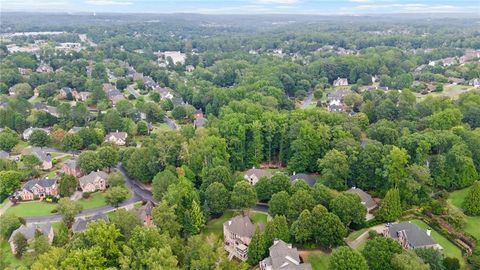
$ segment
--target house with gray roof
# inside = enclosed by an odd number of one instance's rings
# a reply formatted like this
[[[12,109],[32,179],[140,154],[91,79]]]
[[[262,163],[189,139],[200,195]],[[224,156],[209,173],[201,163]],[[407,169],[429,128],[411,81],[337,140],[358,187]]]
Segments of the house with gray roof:
[[[73,159],[71,159],[64,161],[62,164],[62,169],[63,173],[76,177],[78,177],[82,176],[82,172],[79,166],[77,161]]]
[[[245,172],[244,179],[248,181],[251,185],[255,185],[261,178],[265,177],[270,178],[273,176],[271,172],[265,169],[259,169],[254,168],[250,169]]]
[[[48,170],[52,168],[53,167],[52,158],[49,153],[45,152],[43,149],[34,147],[36,148],[34,148],[31,149],[31,154],[39,159],[41,163],[41,169],[46,170]]]
[[[389,237],[399,242],[401,246],[405,249],[427,248],[442,249],[440,245],[432,239],[431,234],[431,229],[424,231],[415,224],[410,222],[402,222],[404,223],[392,224],[387,224],[384,229],[383,234],[385,237]]]
[[[9,157],[9,153],[3,150],[0,150],[0,158],[8,158]]]
[[[44,128],[31,127],[26,129],[25,129],[22,134],[23,139],[25,140],[29,140],[32,133],[36,130],[41,130],[47,133],[48,134],[50,134],[50,132],[49,130]]]
[[[105,142],[111,142],[117,145],[125,145],[128,137],[128,134],[125,132],[120,132],[116,131],[118,132],[111,132],[105,136]]]
[[[90,217],[84,218],[80,217],[76,219],[72,226],[72,232],[75,233],[83,232],[87,227],[88,224],[102,220],[106,222],[108,224],[109,220],[108,216],[103,213],[99,213],[99,214]]]
[[[296,174],[295,171],[292,176],[290,178],[290,182],[291,184],[295,184],[298,181],[303,181],[311,187],[315,186],[316,180],[312,175],[304,173],[300,173]]]
[[[370,195],[361,189],[359,188],[353,187],[348,190],[345,192],[356,194],[360,197],[362,205],[363,205],[367,208],[367,212],[366,219],[367,220],[373,219],[374,216],[370,213],[379,206],[377,204]]]
[[[59,192],[57,183],[56,179],[41,178],[37,179],[33,179],[28,181],[23,185],[22,189],[16,191],[13,195],[14,198],[23,200],[24,201],[33,200],[36,198],[44,198],[47,196],[57,196]]]
[[[48,240],[48,241],[50,245],[53,241],[54,236],[54,232],[52,227],[50,223],[45,223],[47,224],[33,224],[23,225],[23,224],[17,229],[12,232],[8,241],[10,245],[12,253],[15,254],[17,253],[16,247],[14,239],[17,234],[22,234],[27,240],[27,242],[31,242],[34,238],[37,232],[42,234],[46,236]]]
[[[77,127],[75,126],[71,128],[68,132],[69,133],[77,133],[84,127]]]
[[[247,215],[239,215],[227,221],[223,224],[224,240],[224,248],[228,254],[228,258],[231,259],[234,257],[242,261],[246,261],[248,257],[248,247],[251,241],[251,239],[256,229],[256,227]]]
[[[83,192],[93,192],[99,190],[105,190],[106,188],[106,183],[108,175],[108,174],[102,171],[96,171],[89,173],[89,174],[79,178],[79,185]]]
[[[333,86],[348,86],[348,79],[346,78],[342,78],[338,77],[335,81],[334,79]]]
[[[145,226],[150,226],[153,224],[152,221],[152,211],[155,206],[155,204],[154,202],[149,200],[143,205],[139,208],[137,209],[137,213],[139,217],[143,222]]]
[[[269,256],[260,262],[259,265],[261,270],[311,270],[312,268],[310,264],[304,263],[300,257],[297,249],[293,248],[291,244],[288,244],[281,240],[274,240],[273,245],[269,249]]]

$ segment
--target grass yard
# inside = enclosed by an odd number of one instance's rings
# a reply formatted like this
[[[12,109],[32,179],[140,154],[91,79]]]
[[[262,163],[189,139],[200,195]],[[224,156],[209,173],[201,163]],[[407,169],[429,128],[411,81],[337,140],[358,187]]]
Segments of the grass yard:
[[[239,211],[227,210],[221,217],[208,221],[202,232],[202,234],[207,235],[212,233],[219,237],[223,238],[223,223],[230,219],[239,214]],[[255,212],[251,212],[250,217],[253,223],[258,224],[263,223],[261,224],[266,224],[267,222],[267,215],[263,213]]]
[[[22,261],[16,258],[11,252],[10,246],[8,242],[4,240],[0,240],[0,269],[16,269],[21,266],[23,266],[23,265]]]
[[[300,251],[300,253],[303,259],[307,262],[311,264],[313,270],[323,270],[328,268],[329,261],[330,257],[330,254],[315,250],[316,251]]]
[[[264,213],[256,212],[254,212],[250,214],[250,217],[253,223],[258,224],[262,223],[262,224],[266,225],[268,216]]]
[[[464,199],[468,192],[470,188],[470,187],[463,189],[452,192],[450,194],[447,201],[452,205],[457,208],[461,209]]]
[[[12,148],[11,153],[12,155],[19,154],[23,151],[22,150],[26,148],[27,146],[28,148],[28,142],[26,141],[21,141],[16,145],[15,145],[13,149]]]
[[[443,236],[441,235],[436,231],[432,229],[432,233],[431,235],[434,240],[443,247],[443,252],[445,256],[457,258],[462,266],[466,263],[465,262],[462,256],[461,250],[451,242]],[[420,220],[411,220],[411,222],[415,224],[421,228],[422,230],[426,231],[429,227],[427,224]]]
[[[32,201],[30,202],[22,202],[9,208],[6,212],[7,213],[12,213],[20,217],[45,216],[46,215],[54,214],[52,212],[57,206],[57,204],[37,201]]]
[[[348,240],[346,241],[352,241],[356,239],[370,228],[364,228],[359,230],[358,230],[351,233],[350,233],[346,239]]]
[[[0,203],[0,208],[2,208],[9,200],[10,199],[6,198],[1,202]]]
[[[473,235],[476,239],[480,239],[480,227],[477,225],[480,224],[480,217],[477,217],[467,216],[467,222],[465,226],[464,231]],[[454,207],[461,209],[462,203],[470,188],[471,187],[459,190],[450,193],[448,200],[447,199],[448,203]]]
[[[89,198],[82,198],[78,200],[78,203],[83,206],[83,209],[87,209],[99,207],[107,205],[107,203],[105,200],[105,193],[103,192],[94,192],[96,193],[92,193]]]
[[[468,216],[467,218],[467,222],[464,229],[467,233],[469,233],[474,236],[477,240],[478,241],[480,241],[480,218],[479,216],[475,217]]]

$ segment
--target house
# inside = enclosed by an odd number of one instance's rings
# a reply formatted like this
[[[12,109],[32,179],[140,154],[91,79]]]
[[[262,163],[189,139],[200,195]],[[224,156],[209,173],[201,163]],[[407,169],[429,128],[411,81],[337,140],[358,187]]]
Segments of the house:
[[[53,167],[52,160],[50,154],[44,151],[40,148],[32,148],[31,150],[31,154],[39,159],[41,163],[41,166],[42,170],[48,170],[52,168]]]
[[[68,87],[64,87],[60,89],[58,96],[58,98],[63,99],[71,99],[73,96],[73,92],[72,88]]]
[[[72,160],[73,159],[69,160],[63,161],[62,168],[63,173],[76,177],[78,177],[82,176],[82,172],[79,167],[76,160]]]
[[[348,108],[347,106],[343,104],[343,98],[348,95],[352,94],[353,92],[349,90],[337,90],[333,92],[332,92],[327,95],[328,110],[332,112],[344,112]]]
[[[74,134],[79,132],[83,127],[75,127],[75,126],[71,128],[68,132],[68,133],[72,133]]]
[[[105,190],[106,188],[106,183],[108,175],[105,172],[101,171],[95,171],[97,172],[92,172],[87,175],[84,176],[79,178],[79,185],[83,192],[93,192],[99,190]]]
[[[158,52],[156,53],[160,59],[158,60],[163,59],[165,62],[170,57],[174,65],[175,64],[180,63],[181,65],[185,64],[186,56],[186,54],[179,51],[167,51],[163,52]]]
[[[46,64],[43,63],[41,64],[37,67],[36,72],[41,73],[46,73],[53,72],[53,68]]]
[[[125,99],[123,95],[116,87],[109,83],[104,83],[103,86],[103,90],[106,94],[108,99],[112,102],[114,106],[118,101],[123,100]]]
[[[186,71],[189,72],[193,72],[195,68],[193,65],[187,65],[186,67]]]
[[[353,187],[348,190],[345,192],[357,194],[360,198],[361,199],[361,203],[367,208],[366,220],[374,219],[372,218],[374,217],[371,213],[372,211],[378,207],[378,206],[371,196],[360,188]]]
[[[50,131],[48,129],[40,128],[35,128],[32,127],[25,129],[23,133],[22,134],[23,139],[25,140],[29,140],[31,135],[32,134],[34,130],[42,130],[46,132],[48,134],[50,134]]]
[[[57,108],[52,106],[46,105],[42,103],[34,103],[32,107],[37,110],[46,112],[52,115],[52,116],[59,117],[59,114]]]
[[[465,83],[465,79],[462,78],[448,77],[448,82],[454,85],[463,84]]]
[[[469,85],[475,87],[475,88],[479,88],[480,86],[480,79],[476,78],[477,79],[473,79],[469,81]]]
[[[161,100],[170,99],[170,101],[173,97],[172,90],[170,88],[164,87],[155,87],[153,90],[159,93],[161,98]]]
[[[3,150],[0,150],[0,158],[8,158],[9,157],[9,153]]]
[[[40,233],[46,236],[50,245],[53,241],[54,235],[54,231],[50,223],[45,223],[47,224],[33,224],[23,225],[23,224],[17,229],[13,231],[9,239],[9,243],[11,248],[12,253],[15,254],[17,253],[16,247],[14,239],[17,234],[21,234],[26,238],[28,242],[32,241],[37,233]]]
[[[246,171],[244,177],[251,185],[255,185],[261,178],[265,177],[270,178],[273,176],[269,171],[264,169],[259,169],[253,168]]]
[[[443,66],[446,67],[453,65],[457,63],[457,61],[455,57],[448,57],[450,58],[445,58],[441,60]]]
[[[182,99],[184,98],[178,97],[172,97],[171,100],[174,106],[180,105],[184,105],[185,103],[186,102]]]
[[[293,184],[300,180],[303,181],[311,187],[315,186],[316,180],[312,175],[304,173],[301,173],[297,174],[294,172],[292,176],[290,178],[290,183]]]
[[[105,140],[107,142],[111,142],[117,145],[125,145],[128,135],[126,132],[120,132],[116,131],[118,132],[110,132],[110,133],[106,135]]]
[[[72,232],[75,233],[83,232],[87,227],[88,224],[102,220],[104,220],[107,224],[109,221],[109,220],[108,216],[102,213],[100,213],[91,217],[86,218],[82,218],[80,217],[76,219],[72,226]]]
[[[145,87],[148,88],[153,89],[159,86],[158,85],[150,76],[144,76],[144,79],[143,79]]]
[[[422,230],[415,224],[408,222],[402,222],[404,223],[392,224],[387,224],[384,229],[383,234],[385,237],[389,237],[399,242],[403,248],[407,249],[426,248],[442,249],[442,247],[431,238],[431,231],[429,228],[426,232]]]
[[[274,240],[273,245],[269,249],[269,257],[265,258],[264,260],[260,261],[259,266],[261,270],[310,270],[312,269],[311,265],[307,263],[303,263],[296,248],[292,248],[292,244],[288,244],[281,240]]]
[[[155,206],[155,204],[154,202],[149,200],[147,203],[139,208],[138,207],[137,213],[139,217],[144,223],[145,226],[150,226],[153,224],[152,217],[152,211]]]
[[[91,94],[90,92],[84,92],[86,91],[77,92],[75,89],[72,93],[72,94],[76,101],[86,101]]]
[[[204,117],[202,110],[203,109],[199,109],[195,112],[194,116],[195,118],[193,123],[194,127],[195,128],[199,128],[204,127],[207,121]]]
[[[36,198],[44,199],[47,196],[58,196],[58,188],[56,179],[40,178],[42,179],[36,179],[30,180],[23,185],[22,189],[16,191],[13,195],[14,198],[23,200],[24,201],[34,200]]]
[[[137,82],[135,81],[139,80],[143,81],[144,78],[143,73],[133,72],[132,77],[134,82]]]
[[[334,79],[333,86],[348,86],[348,79],[346,78],[342,78],[338,77],[335,81]]]
[[[239,215],[227,221],[223,224],[224,242],[224,249],[227,251],[229,259],[235,257],[240,260],[243,261],[247,260],[248,256],[248,247],[251,241],[251,239],[256,229],[256,227],[251,221],[249,217],[245,215]]]
[[[32,72],[32,70],[28,68],[18,68],[19,73],[24,76],[30,75]]]
[[[134,89],[134,86],[132,85],[128,85],[130,86],[127,86],[126,90],[128,94],[128,95],[132,95],[135,99],[136,98],[140,97],[140,95],[138,91]]]

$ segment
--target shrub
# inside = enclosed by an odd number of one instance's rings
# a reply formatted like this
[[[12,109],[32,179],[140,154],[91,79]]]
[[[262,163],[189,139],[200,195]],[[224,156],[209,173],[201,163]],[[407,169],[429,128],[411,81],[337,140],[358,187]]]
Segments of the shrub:
[[[90,198],[91,194],[91,192],[83,192],[82,194],[82,198],[86,199],[89,198]]]

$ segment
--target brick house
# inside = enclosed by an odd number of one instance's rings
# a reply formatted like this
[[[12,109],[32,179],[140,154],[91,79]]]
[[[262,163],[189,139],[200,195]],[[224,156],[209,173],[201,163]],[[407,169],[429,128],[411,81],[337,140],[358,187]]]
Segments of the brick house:
[[[41,164],[40,166],[42,170],[48,170],[52,168],[53,167],[52,158],[49,153],[48,153],[44,151],[40,148],[32,148],[31,153],[33,155],[40,160]]]
[[[105,172],[101,171],[97,171],[95,172],[91,172],[91,173],[80,178],[79,179],[79,185],[83,192],[93,192],[99,190],[105,190],[106,188],[106,183],[108,175]]]
[[[118,132],[111,132],[105,136],[105,142],[111,142],[117,145],[125,145],[128,135],[126,132],[120,132],[116,131]]]
[[[14,193],[13,196],[18,199],[25,200],[23,201],[33,200],[36,198],[43,198],[47,196],[54,196],[58,195],[58,188],[57,181],[54,179],[42,178],[44,179],[34,179],[26,182],[22,188]]]
[[[402,222],[404,223],[392,224],[387,224],[384,229],[383,234],[385,237],[389,237],[399,242],[401,246],[405,249],[428,248],[443,249],[439,244],[432,239],[431,234],[431,230],[429,229],[426,231],[421,230],[416,224],[408,222]]]
[[[150,226],[153,224],[152,219],[152,211],[155,206],[155,203],[149,200],[147,203],[139,208],[138,207],[137,213],[139,217],[143,222],[145,226]]]
[[[66,160],[62,165],[62,170],[65,174],[70,175],[76,177],[80,177],[82,176],[82,172],[79,167],[76,160]]]
[[[46,236],[48,240],[48,241],[50,245],[53,241],[54,236],[54,232],[52,227],[50,223],[45,223],[47,224],[35,224],[21,225],[17,230],[13,231],[9,239],[9,243],[11,248],[12,253],[15,254],[17,253],[16,247],[14,239],[17,234],[22,234],[27,240],[27,242],[31,242],[34,238],[36,234],[36,233],[40,233]]]

